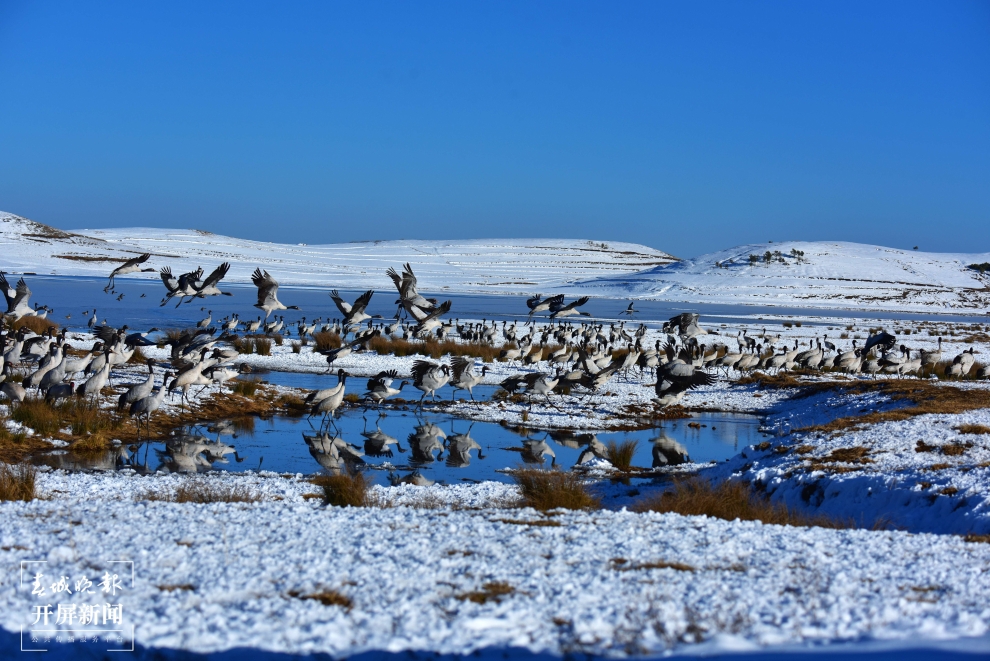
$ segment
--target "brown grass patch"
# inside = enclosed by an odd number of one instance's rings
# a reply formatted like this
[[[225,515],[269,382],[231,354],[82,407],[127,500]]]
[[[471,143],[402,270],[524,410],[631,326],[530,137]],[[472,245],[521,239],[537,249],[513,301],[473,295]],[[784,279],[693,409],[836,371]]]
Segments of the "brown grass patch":
[[[337,591],[330,589],[323,589],[315,593],[304,594],[298,591],[290,591],[288,596],[304,600],[313,600],[318,601],[325,606],[337,606],[349,610],[353,605],[352,599]]]
[[[561,527],[560,523],[551,519],[547,519],[525,520],[521,519],[499,518],[492,521],[513,525],[527,525],[539,527]]]
[[[609,441],[607,448],[607,457],[609,462],[616,468],[622,471],[629,472],[632,466],[632,461],[639,443],[634,440],[632,441],[624,441],[618,444],[614,441]]]
[[[254,338],[254,346],[256,354],[263,356],[271,356],[272,341],[270,338]]]
[[[299,341],[292,341],[291,346],[292,353],[296,354],[300,354],[303,346],[303,343]]]
[[[808,454],[814,451],[815,446],[807,444],[803,444],[794,449],[795,453],[803,455],[804,454]]]
[[[495,581],[496,582],[488,582],[483,585],[481,590],[464,593],[456,596],[457,599],[469,601],[479,604],[484,604],[490,601],[499,601],[503,598],[516,592],[515,588],[508,583]]]
[[[965,424],[956,427],[955,429],[961,434],[971,434],[975,435],[982,434],[990,434],[990,426],[975,424]]]
[[[924,469],[925,470],[934,471],[938,471],[947,469],[951,467],[951,464],[947,463],[938,463],[930,466]]]
[[[254,338],[246,337],[243,338],[239,337],[235,337],[231,342],[233,348],[240,354],[253,354],[255,351],[255,342]]]
[[[256,502],[260,501],[260,496],[241,485],[232,486],[223,484],[211,484],[209,480],[191,479],[172,492],[148,491],[138,495],[135,500],[141,500],[183,503],[196,503],[201,504],[223,502],[229,503],[238,502]]]
[[[971,543],[990,543],[990,535],[983,535],[970,533],[964,536],[964,541]]]
[[[522,498],[522,505],[543,511],[561,508],[574,510],[596,508],[600,506],[599,501],[588,492],[580,477],[570,471],[529,469],[518,469],[511,474],[520,489]]]
[[[940,490],[939,494],[950,496],[957,494],[959,490],[953,486],[949,486]]]
[[[11,418],[44,436],[61,438],[67,440],[82,436],[97,436],[105,438],[122,427],[122,419],[92,403],[84,399],[72,398],[50,404],[41,399],[27,399],[11,412]],[[63,433],[62,429],[69,429],[69,434]]]
[[[346,473],[338,475],[323,475],[314,478],[311,482],[323,490],[324,502],[328,505],[339,507],[364,507],[369,506],[369,489],[370,485],[362,473],[356,472],[352,474]]]
[[[248,378],[239,378],[233,381],[232,393],[248,398],[255,397],[259,389],[262,385],[262,379],[255,377]]]
[[[338,334],[330,332],[318,332],[313,335],[314,343],[314,351],[325,351],[342,347],[342,340]]]
[[[46,333],[50,329],[59,330],[59,325],[55,322],[46,318],[42,318],[32,315],[27,315],[17,319],[9,326],[13,330],[18,330],[24,327],[39,335]]]
[[[673,569],[678,571],[693,572],[696,570],[693,566],[677,562],[670,562],[661,560],[641,563],[630,563],[627,561],[619,562],[613,561],[613,568],[619,571],[626,571],[656,569]]]
[[[0,464],[0,501],[32,501],[35,497],[36,469],[28,464],[13,466],[6,464]]]
[[[190,584],[166,584],[157,586],[158,590],[163,592],[186,591],[194,591],[195,587]]]
[[[875,390],[889,394],[894,401],[910,401],[910,405],[897,409],[841,418],[821,425],[816,425],[794,430],[801,432],[815,431],[828,433],[858,428],[865,425],[891,421],[899,421],[926,414],[957,414],[981,408],[990,408],[990,390],[963,390],[949,385],[936,385],[918,380],[907,381],[899,380],[868,383],[860,382],[851,385],[847,383],[839,385],[826,383],[818,384],[810,384],[814,391],[840,387],[852,392],[861,392]]]
[[[731,521],[737,519],[753,521],[757,520],[769,524],[800,526],[813,526],[829,528],[848,528],[850,524],[821,516],[813,516],[791,511],[785,505],[771,503],[768,498],[751,490],[747,484],[737,481],[728,481],[715,485],[701,478],[675,480],[671,489],[641,501],[634,506],[634,511],[672,512],[684,515],[700,516],[704,515]]]

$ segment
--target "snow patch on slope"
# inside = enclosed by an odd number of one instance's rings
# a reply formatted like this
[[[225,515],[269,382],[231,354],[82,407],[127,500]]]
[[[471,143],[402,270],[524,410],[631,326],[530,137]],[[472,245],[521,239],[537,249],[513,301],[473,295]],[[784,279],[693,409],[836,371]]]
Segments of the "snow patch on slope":
[[[990,312],[990,278],[967,266],[990,261],[990,253],[928,253],[846,242],[792,242],[745,245],[627,275],[610,275],[581,282],[575,289],[604,296],[645,298],[669,301],[689,301],[699,303],[769,305],[833,309],[861,309],[864,305],[876,310],[898,311],[949,310],[976,314]],[[771,252],[771,262],[763,262],[763,255]],[[758,256],[760,261],[750,262],[750,255]],[[800,258],[791,251],[804,254]]]
[[[250,274],[257,266],[270,271],[282,285],[332,286],[344,289],[392,288],[385,269],[410,262],[421,281],[440,291],[497,294],[518,294],[558,288],[581,279],[632,272],[675,261],[669,254],[637,244],[558,239],[485,239],[450,241],[378,241],[317,245],[294,245],[251,241],[194,230],[136,228],[64,232],[11,214],[0,212],[0,270],[58,275],[106,276],[121,262],[147,252],[153,254],[147,265],[159,268],[168,264],[176,274],[203,266],[208,272],[225,260],[233,265],[224,282],[250,282]],[[128,277],[158,279],[158,273],[138,273]]]

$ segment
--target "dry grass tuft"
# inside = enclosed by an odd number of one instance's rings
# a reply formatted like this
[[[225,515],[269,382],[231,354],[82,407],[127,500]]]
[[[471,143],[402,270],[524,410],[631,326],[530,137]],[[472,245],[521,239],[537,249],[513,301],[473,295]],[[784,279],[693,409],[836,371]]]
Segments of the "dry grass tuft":
[[[673,569],[678,571],[693,572],[696,570],[693,566],[682,563],[665,561],[661,560],[641,563],[630,563],[624,559],[613,559],[612,563],[613,569],[620,571],[642,570],[655,569]]]
[[[299,341],[291,341],[291,347],[292,353],[297,354],[301,353],[301,350],[303,346],[303,343]]]
[[[539,519],[531,520],[504,518],[499,518],[492,521],[513,525],[527,525],[539,527],[561,527],[562,523],[549,519]]]
[[[255,338],[254,343],[256,354],[263,356],[271,356],[272,340],[267,338]]]
[[[362,473],[356,472],[352,474],[344,473],[337,475],[325,475],[314,478],[312,482],[323,490],[324,500],[327,505],[339,507],[365,507],[370,505],[369,494],[370,485]]]
[[[132,355],[128,360],[128,364],[146,365],[148,359],[146,355],[142,351],[141,347],[136,347]]]
[[[314,343],[314,351],[324,351],[338,348],[342,346],[342,340],[338,334],[330,332],[318,332],[313,335]]]
[[[616,468],[627,473],[632,467],[632,461],[638,446],[638,442],[634,440],[632,441],[624,441],[618,444],[614,441],[610,441],[607,446],[607,457],[610,463]]]
[[[120,418],[85,399],[71,398],[51,405],[42,399],[27,399],[11,412],[11,418],[44,436],[59,436],[61,431],[67,428],[72,436],[92,435],[105,436],[119,429],[122,424]]]
[[[249,378],[239,378],[233,381],[232,393],[245,397],[252,397],[256,396],[258,390],[262,384],[262,380],[256,377]]]
[[[32,501],[35,497],[35,490],[36,472],[33,466],[24,463],[18,466],[13,466],[6,464],[0,464],[0,501]]]
[[[574,510],[596,508],[600,506],[599,500],[589,493],[580,477],[569,471],[530,469],[518,469],[512,475],[521,492],[523,506],[528,506],[541,511],[545,511],[560,508]]]
[[[323,589],[316,593],[304,594],[298,591],[291,591],[288,593],[290,597],[306,600],[313,600],[318,601],[325,606],[337,606],[349,610],[353,605],[353,601],[345,595],[332,589]]]
[[[53,321],[46,318],[43,319],[33,315],[28,315],[19,318],[12,323],[12,330],[18,330],[24,327],[39,335],[46,333],[50,329],[59,330],[59,325]]]
[[[634,511],[672,512],[684,515],[713,517],[731,521],[736,519],[753,521],[757,520],[769,524],[800,526],[813,526],[829,528],[846,528],[852,525],[822,516],[810,516],[791,511],[785,505],[772,503],[766,497],[754,492],[744,482],[728,481],[715,485],[701,478],[675,480],[672,488],[659,495],[648,498],[634,506]]]
[[[495,581],[484,583],[481,590],[469,592],[457,595],[456,599],[469,601],[479,604],[484,604],[491,600],[499,601],[504,597],[512,594],[516,591],[514,587],[508,583]]]
[[[175,492],[148,491],[137,496],[137,500],[159,501],[181,503],[196,503],[200,504],[224,502],[228,503],[241,502],[256,502],[260,501],[260,496],[243,486],[233,486],[221,484],[212,484],[207,480],[198,480],[191,480],[177,488]]]
[[[954,428],[961,434],[971,434],[975,435],[982,434],[990,434],[990,426],[977,424],[965,424]]]
[[[970,533],[964,536],[964,541],[971,543],[990,543],[990,535],[983,535]]]
[[[233,339],[231,343],[234,349],[240,354],[253,354],[255,351],[255,342],[253,338],[248,337],[242,338],[238,337]]]

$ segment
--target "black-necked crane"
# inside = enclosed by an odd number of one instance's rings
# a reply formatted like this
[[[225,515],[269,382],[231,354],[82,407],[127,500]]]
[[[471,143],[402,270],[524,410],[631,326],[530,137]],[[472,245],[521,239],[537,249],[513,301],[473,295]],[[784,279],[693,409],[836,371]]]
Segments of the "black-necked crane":
[[[195,280],[192,284],[192,288],[195,292],[189,302],[196,298],[201,298],[220,295],[229,296],[234,295],[230,292],[225,292],[220,290],[218,286],[220,281],[225,277],[230,268],[230,264],[226,262],[219,266],[208,276],[201,282]]]
[[[171,389],[171,385],[167,386],[167,381],[171,374],[165,373],[161,384],[154,393],[132,403],[128,411],[130,416],[136,418],[136,423],[140,430],[140,419],[144,416],[150,435],[150,420],[151,414],[158,410],[162,404],[166,393]]]
[[[338,374],[339,382],[335,388],[329,389],[331,394],[321,399],[315,400],[310,411],[309,419],[317,415],[322,415],[321,424],[321,430],[328,419],[330,423],[334,423],[334,418],[336,414],[336,410],[340,407],[344,399],[346,378],[350,375],[345,371],[339,369]]]
[[[587,296],[583,296],[567,304],[559,304],[551,306],[551,313],[548,318],[552,320],[563,317],[579,315],[591,317],[590,313],[576,309],[586,304],[591,298]]]
[[[413,364],[412,371],[413,385],[424,393],[418,405],[422,407],[425,396],[431,395],[436,402],[436,390],[441,388],[449,382],[451,374],[449,365],[439,364],[423,360],[416,360]]]
[[[252,275],[252,281],[258,289],[258,302],[253,306],[265,312],[265,320],[273,311],[290,309],[299,310],[298,306],[286,306],[279,301],[277,296],[279,284],[267,271],[257,268]]]
[[[108,283],[104,290],[105,293],[111,293],[115,286],[115,278],[116,276],[139,272],[156,272],[155,268],[141,268],[141,265],[145,263],[151,257],[150,253],[146,253],[129,260],[120,265],[111,272]]]
[[[687,391],[696,387],[710,385],[716,382],[716,378],[699,367],[688,364],[682,360],[674,357],[674,348],[669,343],[666,348],[669,362],[658,367],[657,381],[654,385],[656,397],[653,401],[661,407],[666,407],[678,403]]]
[[[4,272],[0,271],[0,288],[5,298],[7,305],[6,313],[13,316],[15,319],[25,316],[35,316],[36,310],[28,303],[32,293],[22,276],[18,281],[15,288],[11,288],[5,276]]]
[[[417,290],[418,281],[409,263],[405,263],[401,276],[391,266],[386,272],[397,288],[400,297],[395,303],[415,318],[417,312],[430,312],[437,304],[436,300],[423,297]]]
[[[392,386],[395,379],[399,377],[396,370],[389,370],[387,371],[382,371],[370,378],[367,384],[367,391],[364,396],[364,399],[372,402],[377,406],[383,401],[389,398],[400,394],[402,390],[409,382],[405,380],[401,381],[398,388]]]
[[[337,290],[331,290],[330,295],[336,306],[343,316],[343,325],[346,326],[354,324],[359,324],[370,319],[380,319],[382,315],[371,315],[367,314],[366,309],[375,291],[369,290],[358,297],[353,304],[348,303],[342,299]]]
[[[480,375],[474,373],[473,369],[474,363],[473,359],[462,356],[456,356],[451,359],[452,378],[449,380],[452,387],[452,403],[457,390],[467,390],[472,401],[474,401],[472,389],[476,386],[481,383],[488,370],[488,365],[482,366]]]

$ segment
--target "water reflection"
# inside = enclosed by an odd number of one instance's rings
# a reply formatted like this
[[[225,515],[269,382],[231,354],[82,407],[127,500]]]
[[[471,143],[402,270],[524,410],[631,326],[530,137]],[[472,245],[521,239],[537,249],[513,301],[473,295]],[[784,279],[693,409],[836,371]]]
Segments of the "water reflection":
[[[277,417],[268,420],[244,417],[180,429],[165,441],[118,447],[107,453],[79,455],[62,451],[37,457],[36,462],[71,470],[110,470],[130,468],[140,472],[162,471],[188,473],[216,470],[235,471],[263,469],[302,474],[363,470],[371,480],[382,484],[506,480],[510,478],[500,471],[522,465],[567,468],[607,456],[609,443],[638,442],[631,465],[645,469],[672,466],[688,462],[721,461],[737,453],[741,447],[761,441],[757,417],[731,414],[697,414],[689,421],[667,421],[662,427],[628,432],[544,431],[462,419],[445,413],[392,411],[372,421],[353,410],[339,417],[337,431],[321,431],[302,418]]]

